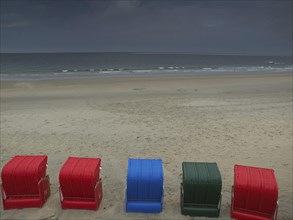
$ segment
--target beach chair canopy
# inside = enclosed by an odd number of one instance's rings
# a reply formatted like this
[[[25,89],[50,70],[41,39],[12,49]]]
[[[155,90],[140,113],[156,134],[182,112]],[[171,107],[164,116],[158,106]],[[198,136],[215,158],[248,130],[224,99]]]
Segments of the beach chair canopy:
[[[50,194],[49,182],[49,178],[46,174],[47,162],[48,158],[44,155],[39,155],[37,156],[16,156],[6,163],[3,168],[1,173],[2,185],[2,195],[3,205],[4,209],[25,208],[42,207],[46,200]]]
[[[126,196],[126,212],[137,212],[156,213],[162,211],[163,189],[163,171],[162,160],[158,159],[129,159],[128,162],[127,183]]]
[[[215,217],[219,216],[221,200],[221,195],[222,181],[220,172],[216,163],[196,162],[183,162],[182,164],[183,176],[182,174],[181,197],[181,210],[182,214],[186,215],[195,216],[200,216]]]
[[[95,210],[98,209],[100,202],[102,198],[102,187],[100,175],[101,158],[89,158],[69,157],[64,164],[61,169],[59,175],[60,191],[60,195],[62,208],[67,209],[71,208],[76,209],[91,209]]]
[[[254,167],[238,165],[234,165],[234,186],[232,189],[231,214],[231,217],[244,220],[249,219],[276,219],[277,215],[277,211],[278,189],[277,183],[273,169],[270,169]]]

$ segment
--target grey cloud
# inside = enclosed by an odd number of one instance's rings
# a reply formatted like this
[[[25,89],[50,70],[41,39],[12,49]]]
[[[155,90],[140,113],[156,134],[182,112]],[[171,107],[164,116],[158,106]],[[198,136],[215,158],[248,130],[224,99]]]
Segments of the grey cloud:
[[[1,28],[9,28],[22,27],[26,27],[31,25],[31,23],[27,21],[21,21],[17,22],[10,22],[1,24]]]
[[[3,22],[1,21],[1,36],[4,50],[37,50],[45,51],[50,50],[89,51],[154,51],[197,52],[220,53],[272,53],[291,54],[292,38],[292,1],[144,1],[140,1],[24,1],[20,3],[6,3]],[[14,17],[10,15],[14,13]]]

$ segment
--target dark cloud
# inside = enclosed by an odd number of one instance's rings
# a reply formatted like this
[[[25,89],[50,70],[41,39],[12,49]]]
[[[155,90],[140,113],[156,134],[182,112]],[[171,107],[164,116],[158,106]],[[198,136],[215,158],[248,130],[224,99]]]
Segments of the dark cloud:
[[[1,0],[1,51],[6,52],[18,52],[65,51],[137,51],[176,52],[215,53],[278,54],[292,54],[292,1],[256,1],[252,0],[240,1],[169,1],[165,0],[157,1],[136,1],[132,0],[108,1],[81,1],[77,0],[55,1]]]

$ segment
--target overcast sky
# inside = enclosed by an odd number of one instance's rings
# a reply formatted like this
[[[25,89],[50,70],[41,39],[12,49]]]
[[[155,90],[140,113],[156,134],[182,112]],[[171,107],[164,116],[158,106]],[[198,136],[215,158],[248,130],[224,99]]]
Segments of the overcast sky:
[[[83,0],[1,0],[1,52],[100,52],[104,51],[157,52],[187,52],[211,54],[225,53],[271,55],[292,55],[292,0],[233,0],[225,1],[217,0],[213,1],[209,0],[202,1],[192,0],[187,1],[181,0],[142,0],[138,1],[132,0],[102,1],[94,0],[90,1]]]

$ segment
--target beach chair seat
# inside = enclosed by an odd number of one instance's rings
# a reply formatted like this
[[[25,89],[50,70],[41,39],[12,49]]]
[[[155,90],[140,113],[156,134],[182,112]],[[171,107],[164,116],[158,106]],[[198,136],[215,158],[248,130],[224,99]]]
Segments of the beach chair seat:
[[[194,162],[183,162],[182,164],[183,176],[182,174],[181,193],[181,213],[184,215],[194,216],[217,217],[219,216],[221,203],[221,197],[222,181],[220,172],[216,163]]]
[[[158,159],[129,159],[128,162],[127,185],[126,190],[126,212],[133,212],[154,213],[158,213],[162,211],[163,207],[163,171],[162,160]]]
[[[234,165],[234,185],[232,186],[231,207],[231,217],[236,219],[243,220],[272,220],[277,219],[278,203],[278,188],[277,183],[273,169],[260,168],[256,167],[245,166],[239,165]]]
[[[102,182],[100,176],[101,162],[101,158],[89,158],[69,157],[63,165],[60,171],[59,176],[59,181],[60,185],[59,190],[60,195],[61,205],[63,209],[83,209],[96,210],[98,209],[103,196],[102,191]]]
[[[49,176],[46,176],[47,160],[47,156],[43,155],[39,155],[37,156],[15,156],[9,161],[5,164],[2,170],[1,175],[2,183],[1,187],[3,206],[4,210],[9,209],[34,208],[42,207],[48,198],[50,194],[50,189]]]

